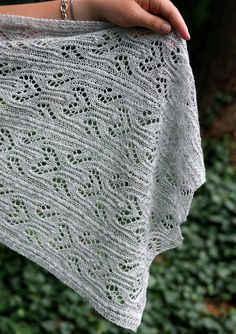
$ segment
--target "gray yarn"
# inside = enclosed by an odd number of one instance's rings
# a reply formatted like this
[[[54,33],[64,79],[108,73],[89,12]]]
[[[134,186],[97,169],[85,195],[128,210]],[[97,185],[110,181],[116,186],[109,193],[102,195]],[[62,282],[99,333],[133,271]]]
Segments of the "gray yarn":
[[[0,15],[0,242],[46,269],[86,299],[103,317],[120,326],[136,332],[140,324],[146,301],[150,265],[157,255],[182,244],[181,224],[187,219],[194,193],[206,180],[198,117],[195,83],[189,60],[186,42],[174,31],[167,35],[162,35],[141,27],[123,28],[107,22],[42,19],[10,15]]]

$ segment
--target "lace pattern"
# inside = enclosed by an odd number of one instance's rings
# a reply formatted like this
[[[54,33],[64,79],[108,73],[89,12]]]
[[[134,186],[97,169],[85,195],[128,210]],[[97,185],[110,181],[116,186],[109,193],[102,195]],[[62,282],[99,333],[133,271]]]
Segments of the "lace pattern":
[[[40,19],[1,14],[0,22],[0,241],[14,250],[45,268],[89,301],[102,316],[118,325],[136,332],[141,322],[142,315],[145,307],[150,265],[158,254],[182,244],[181,224],[187,219],[194,193],[206,180],[199,126],[194,77],[191,69],[186,43],[175,31],[165,36],[140,27],[132,28],[122,28],[107,22]]]

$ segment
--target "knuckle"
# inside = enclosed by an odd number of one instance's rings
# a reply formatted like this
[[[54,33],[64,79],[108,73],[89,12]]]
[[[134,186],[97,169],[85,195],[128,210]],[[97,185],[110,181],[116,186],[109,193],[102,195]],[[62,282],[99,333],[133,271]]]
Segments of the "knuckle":
[[[160,21],[156,16],[152,16],[154,17],[151,19],[151,21],[150,25],[153,30],[157,27],[160,27],[160,22],[158,21]]]
[[[128,27],[132,26],[141,20],[137,12],[131,8],[129,11],[126,11],[122,13],[121,18],[122,24],[124,27]]]

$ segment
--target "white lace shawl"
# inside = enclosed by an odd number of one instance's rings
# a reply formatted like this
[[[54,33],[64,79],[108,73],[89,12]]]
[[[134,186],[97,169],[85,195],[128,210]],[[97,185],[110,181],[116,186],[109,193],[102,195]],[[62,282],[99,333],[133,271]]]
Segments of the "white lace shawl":
[[[174,31],[164,36],[142,27],[124,28],[107,22],[91,21],[68,21],[49,19],[40,19],[10,15],[0,15],[0,242],[46,269],[86,299],[100,314],[113,323],[136,332],[140,324],[146,301],[150,264],[158,254],[181,245],[183,241],[180,225],[187,219],[194,193],[206,180],[200,134],[194,77],[191,69],[186,42]]]

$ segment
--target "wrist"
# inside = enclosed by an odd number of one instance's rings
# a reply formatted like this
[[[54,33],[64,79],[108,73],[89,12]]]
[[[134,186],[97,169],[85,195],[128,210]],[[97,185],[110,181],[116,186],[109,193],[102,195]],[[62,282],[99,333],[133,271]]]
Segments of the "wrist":
[[[67,16],[67,20],[74,20],[72,15],[72,11],[71,0],[67,0],[66,2],[66,6],[62,4],[62,0],[55,0],[57,3],[59,7],[61,14],[61,19],[64,19],[65,21],[65,18],[62,11],[64,10]]]
[[[98,15],[98,11],[96,11],[95,7],[92,0],[71,0],[73,1],[72,6],[74,17],[75,20],[86,21],[102,21],[103,19],[102,17]]]

